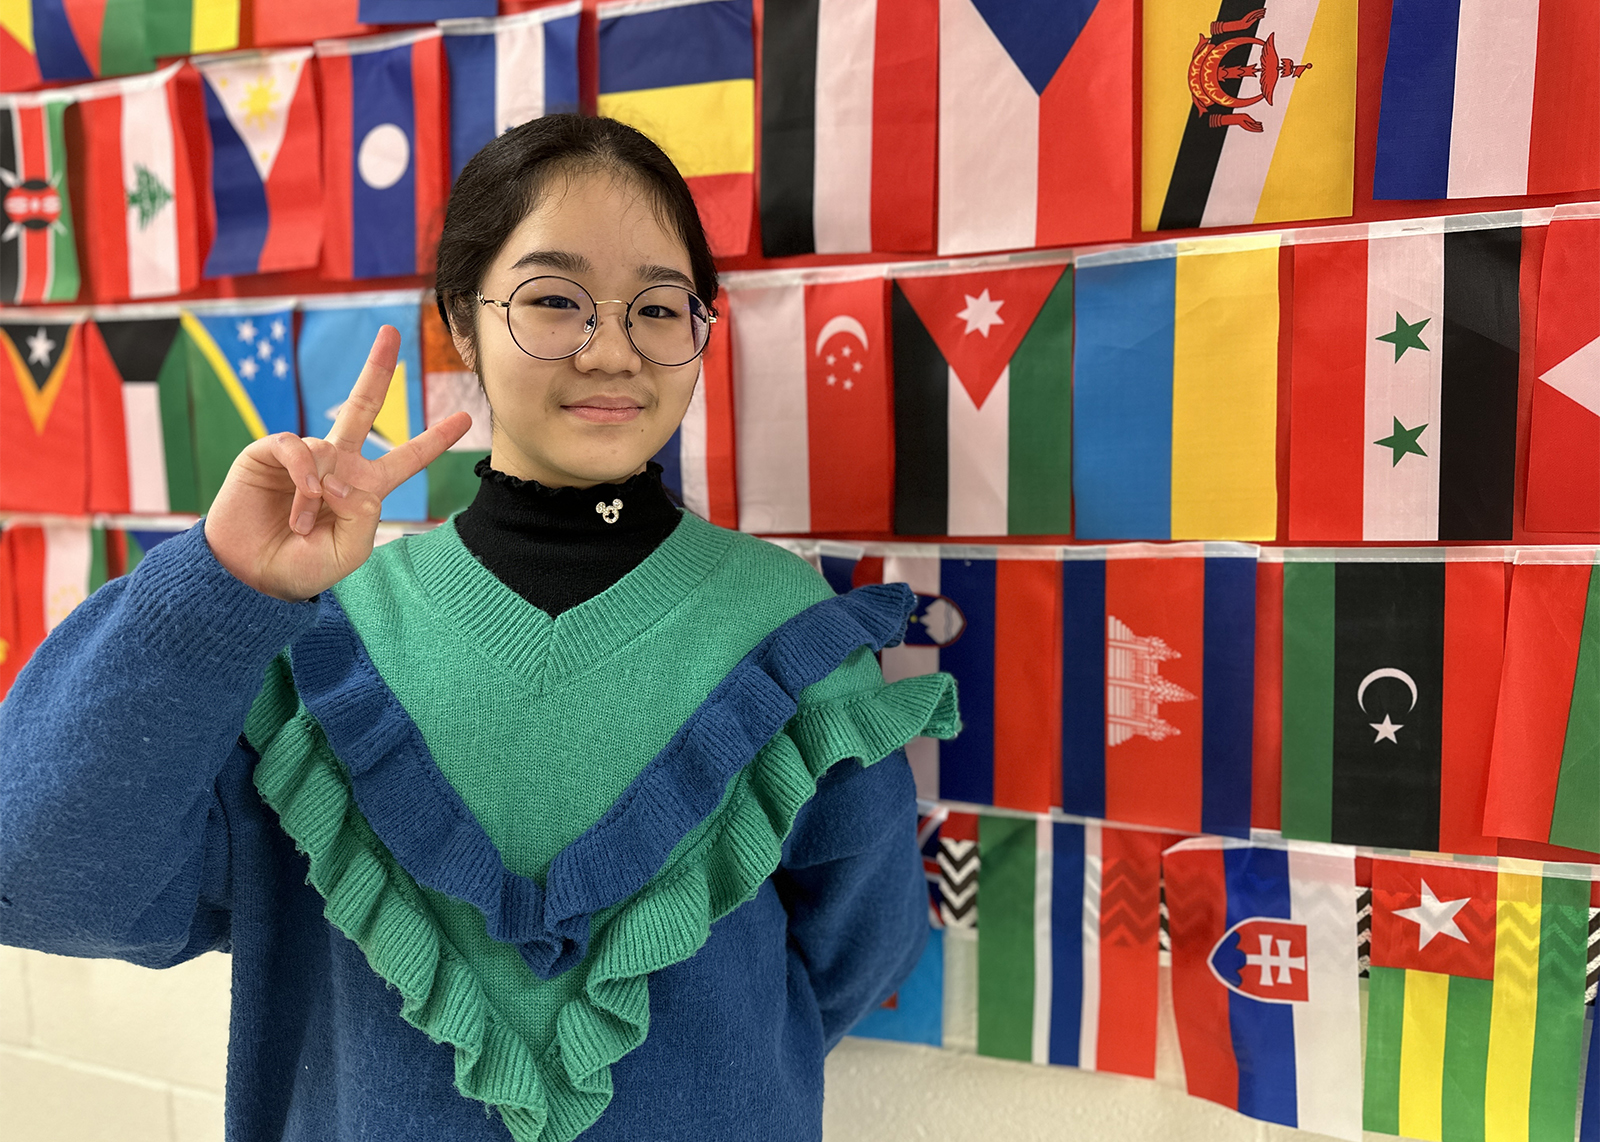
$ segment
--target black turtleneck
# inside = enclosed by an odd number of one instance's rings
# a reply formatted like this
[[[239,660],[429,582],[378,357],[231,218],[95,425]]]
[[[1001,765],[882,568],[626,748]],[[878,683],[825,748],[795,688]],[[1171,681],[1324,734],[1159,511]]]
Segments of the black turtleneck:
[[[678,524],[682,514],[661,483],[662,466],[651,461],[644,471],[619,484],[604,484],[588,488],[550,487],[493,469],[486,457],[474,469],[482,482],[472,504],[454,520],[459,536],[472,554],[518,595],[553,617],[603,592],[644,561]],[[611,505],[617,498],[623,502],[611,524],[595,505]]]

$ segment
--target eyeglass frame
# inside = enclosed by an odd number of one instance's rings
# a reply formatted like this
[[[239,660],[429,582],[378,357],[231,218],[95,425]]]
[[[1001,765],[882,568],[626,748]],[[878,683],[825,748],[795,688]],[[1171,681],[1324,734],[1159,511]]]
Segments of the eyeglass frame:
[[[525,279],[516,286],[505,301],[484,297],[480,290],[475,295],[481,306],[493,305],[502,308],[506,319],[508,334],[519,350],[532,359],[544,361],[558,361],[574,357],[589,345],[598,331],[599,307],[604,304],[624,304],[623,331],[630,345],[644,360],[663,368],[677,368],[686,366],[700,357],[709,345],[710,333],[708,328],[706,341],[688,360],[670,365],[657,361],[644,353],[631,337],[631,308],[643,294],[653,289],[668,286],[681,289],[705,309],[707,326],[717,323],[719,315],[715,307],[707,303],[692,290],[671,282],[659,282],[643,288],[630,300],[625,302],[621,299],[596,300],[582,284],[570,278],[554,274],[538,274]],[[525,285],[543,277],[568,282],[590,299],[594,311],[590,319],[592,323],[584,341],[572,351],[559,357],[549,358],[538,356],[523,348],[510,327],[511,298]]]

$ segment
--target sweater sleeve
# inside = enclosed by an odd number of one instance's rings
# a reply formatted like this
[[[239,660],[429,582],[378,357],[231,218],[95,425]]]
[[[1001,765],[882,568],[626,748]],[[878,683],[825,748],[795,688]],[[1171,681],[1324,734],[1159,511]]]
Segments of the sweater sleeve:
[[[258,592],[232,575],[211,553],[201,523],[153,548],[133,573],[105,584],[58,625],[23,668],[0,709],[0,943],[71,955],[120,957],[151,966],[166,966],[228,942],[229,806],[218,788],[224,767],[250,764],[239,735],[270,660],[316,620],[317,601],[289,603]]]

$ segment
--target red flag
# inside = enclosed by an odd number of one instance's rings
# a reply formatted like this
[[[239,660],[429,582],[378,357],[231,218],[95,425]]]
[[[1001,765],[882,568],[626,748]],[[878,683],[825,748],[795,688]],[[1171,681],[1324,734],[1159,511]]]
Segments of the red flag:
[[[1256,599],[1254,725],[1253,739],[1251,827],[1272,830],[1281,829],[1281,775],[1283,652],[1283,563],[1264,559],[1257,564]]]
[[[98,325],[91,321],[81,325],[79,352],[81,356],[87,414],[87,510],[91,512],[124,513],[131,511],[129,462],[124,411],[123,380],[106,346]]]
[[[359,0],[258,0],[253,5],[253,44],[259,47],[301,45],[319,39],[362,35],[375,29],[357,20]]]
[[[1373,965],[1490,980],[1494,978],[1498,870],[1494,869],[1375,859],[1372,863],[1373,895],[1371,961]]]
[[[88,435],[85,384],[79,348],[81,325],[46,321],[0,323],[0,509],[80,514],[87,508]]]

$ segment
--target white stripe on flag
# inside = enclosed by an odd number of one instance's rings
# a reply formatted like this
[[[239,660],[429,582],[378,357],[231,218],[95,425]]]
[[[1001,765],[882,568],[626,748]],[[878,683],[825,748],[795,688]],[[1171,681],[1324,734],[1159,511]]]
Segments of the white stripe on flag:
[[[121,94],[121,142],[123,187],[128,198],[126,213],[129,294],[134,298],[167,295],[179,292],[177,213],[173,131],[167,99],[167,84],[145,87],[131,85]],[[146,172],[141,185],[140,169]],[[163,194],[167,201],[156,201]]]
[[[679,431],[679,456],[681,491],[686,507],[703,518],[709,519],[710,512],[707,458],[707,411],[703,365]]]
[[[804,532],[810,530],[807,383],[808,348],[805,342],[805,287],[796,285],[738,292],[734,305],[734,370],[740,529],[749,532]]]
[[[952,367],[948,374],[948,403],[947,534],[954,536],[986,536],[1007,534],[1009,455],[1009,364],[979,409],[974,403]]]
[[[1036,868],[1034,906],[1034,975],[1032,1029],[1032,1061],[1036,1064],[1049,1064],[1052,1009],[1053,962],[1052,919],[1054,822],[1047,816],[1036,818]]]
[[[44,589],[45,628],[47,635],[78,605],[87,598],[91,550],[89,524],[85,521],[44,525],[45,550]]]
[[[819,0],[815,92],[813,227],[817,254],[871,251],[872,146],[876,0]]]
[[[970,0],[940,0],[939,59],[939,150],[938,253],[950,254],[1032,247],[1036,241],[1039,149],[1039,101],[1032,87]]]
[[[1253,225],[1259,201],[1270,168],[1288,108],[1298,88],[1298,80],[1282,80],[1276,89],[1274,105],[1261,101],[1246,109],[1263,125],[1259,135],[1240,128],[1217,128],[1226,132],[1201,223],[1202,227]],[[1306,45],[1320,0],[1299,0],[1272,6],[1271,31],[1278,56],[1303,62]],[[1252,46],[1250,63],[1260,65],[1261,48]]]
[[[1438,477],[1443,309],[1443,225],[1436,220],[1418,224],[1425,232],[1374,238],[1368,242],[1367,322],[1364,439],[1363,539],[1369,540],[1436,540],[1439,494]],[[1393,450],[1374,443],[1392,435],[1396,418],[1407,430],[1426,425],[1417,442],[1427,455],[1404,454],[1396,464]],[[1376,338],[1395,332],[1398,313],[1410,326],[1427,319],[1418,335],[1428,349],[1408,348],[1396,362],[1394,344]]]
[[[1526,194],[1539,25],[1538,0],[1525,0],[1510,19],[1503,0],[1460,0],[1447,194],[1452,198]]]
[[[1094,824],[1084,824],[1084,866],[1082,932],[1082,993],[1078,1068],[1085,1070],[1097,1070],[1098,1025],[1100,1009],[1099,945],[1100,941],[1100,915],[1102,884],[1102,849],[1101,826]]]
[[[917,594],[937,597],[941,592],[941,566],[938,557],[891,556],[885,558],[883,577],[885,583],[904,582]],[[880,655],[881,669],[886,683],[937,672],[940,668],[939,649],[933,646],[910,646],[903,644],[885,648]],[[905,747],[919,797],[932,800],[939,797],[939,741],[933,738],[915,737]]]
[[[1356,945],[1353,933],[1356,899],[1353,856],[1301,851],[1291,846],[1288,853],[1291,917],[1306,925],[1308,1002],[1293,1004],[1297,1114],[1297,1128],[1359,1142],[1362,1138],[1360,1005]]]
[[[166,513],[171,511],[165,459],[164,437],[159,405],[159,386],[151,381],[121,384],[125,429],[125,440],[129,466],[129,511],[136,513]]]
[[[545,103],[544,46],[544,22],[499,27],[495,33],[495,136],[513,127],[543,116]]]

